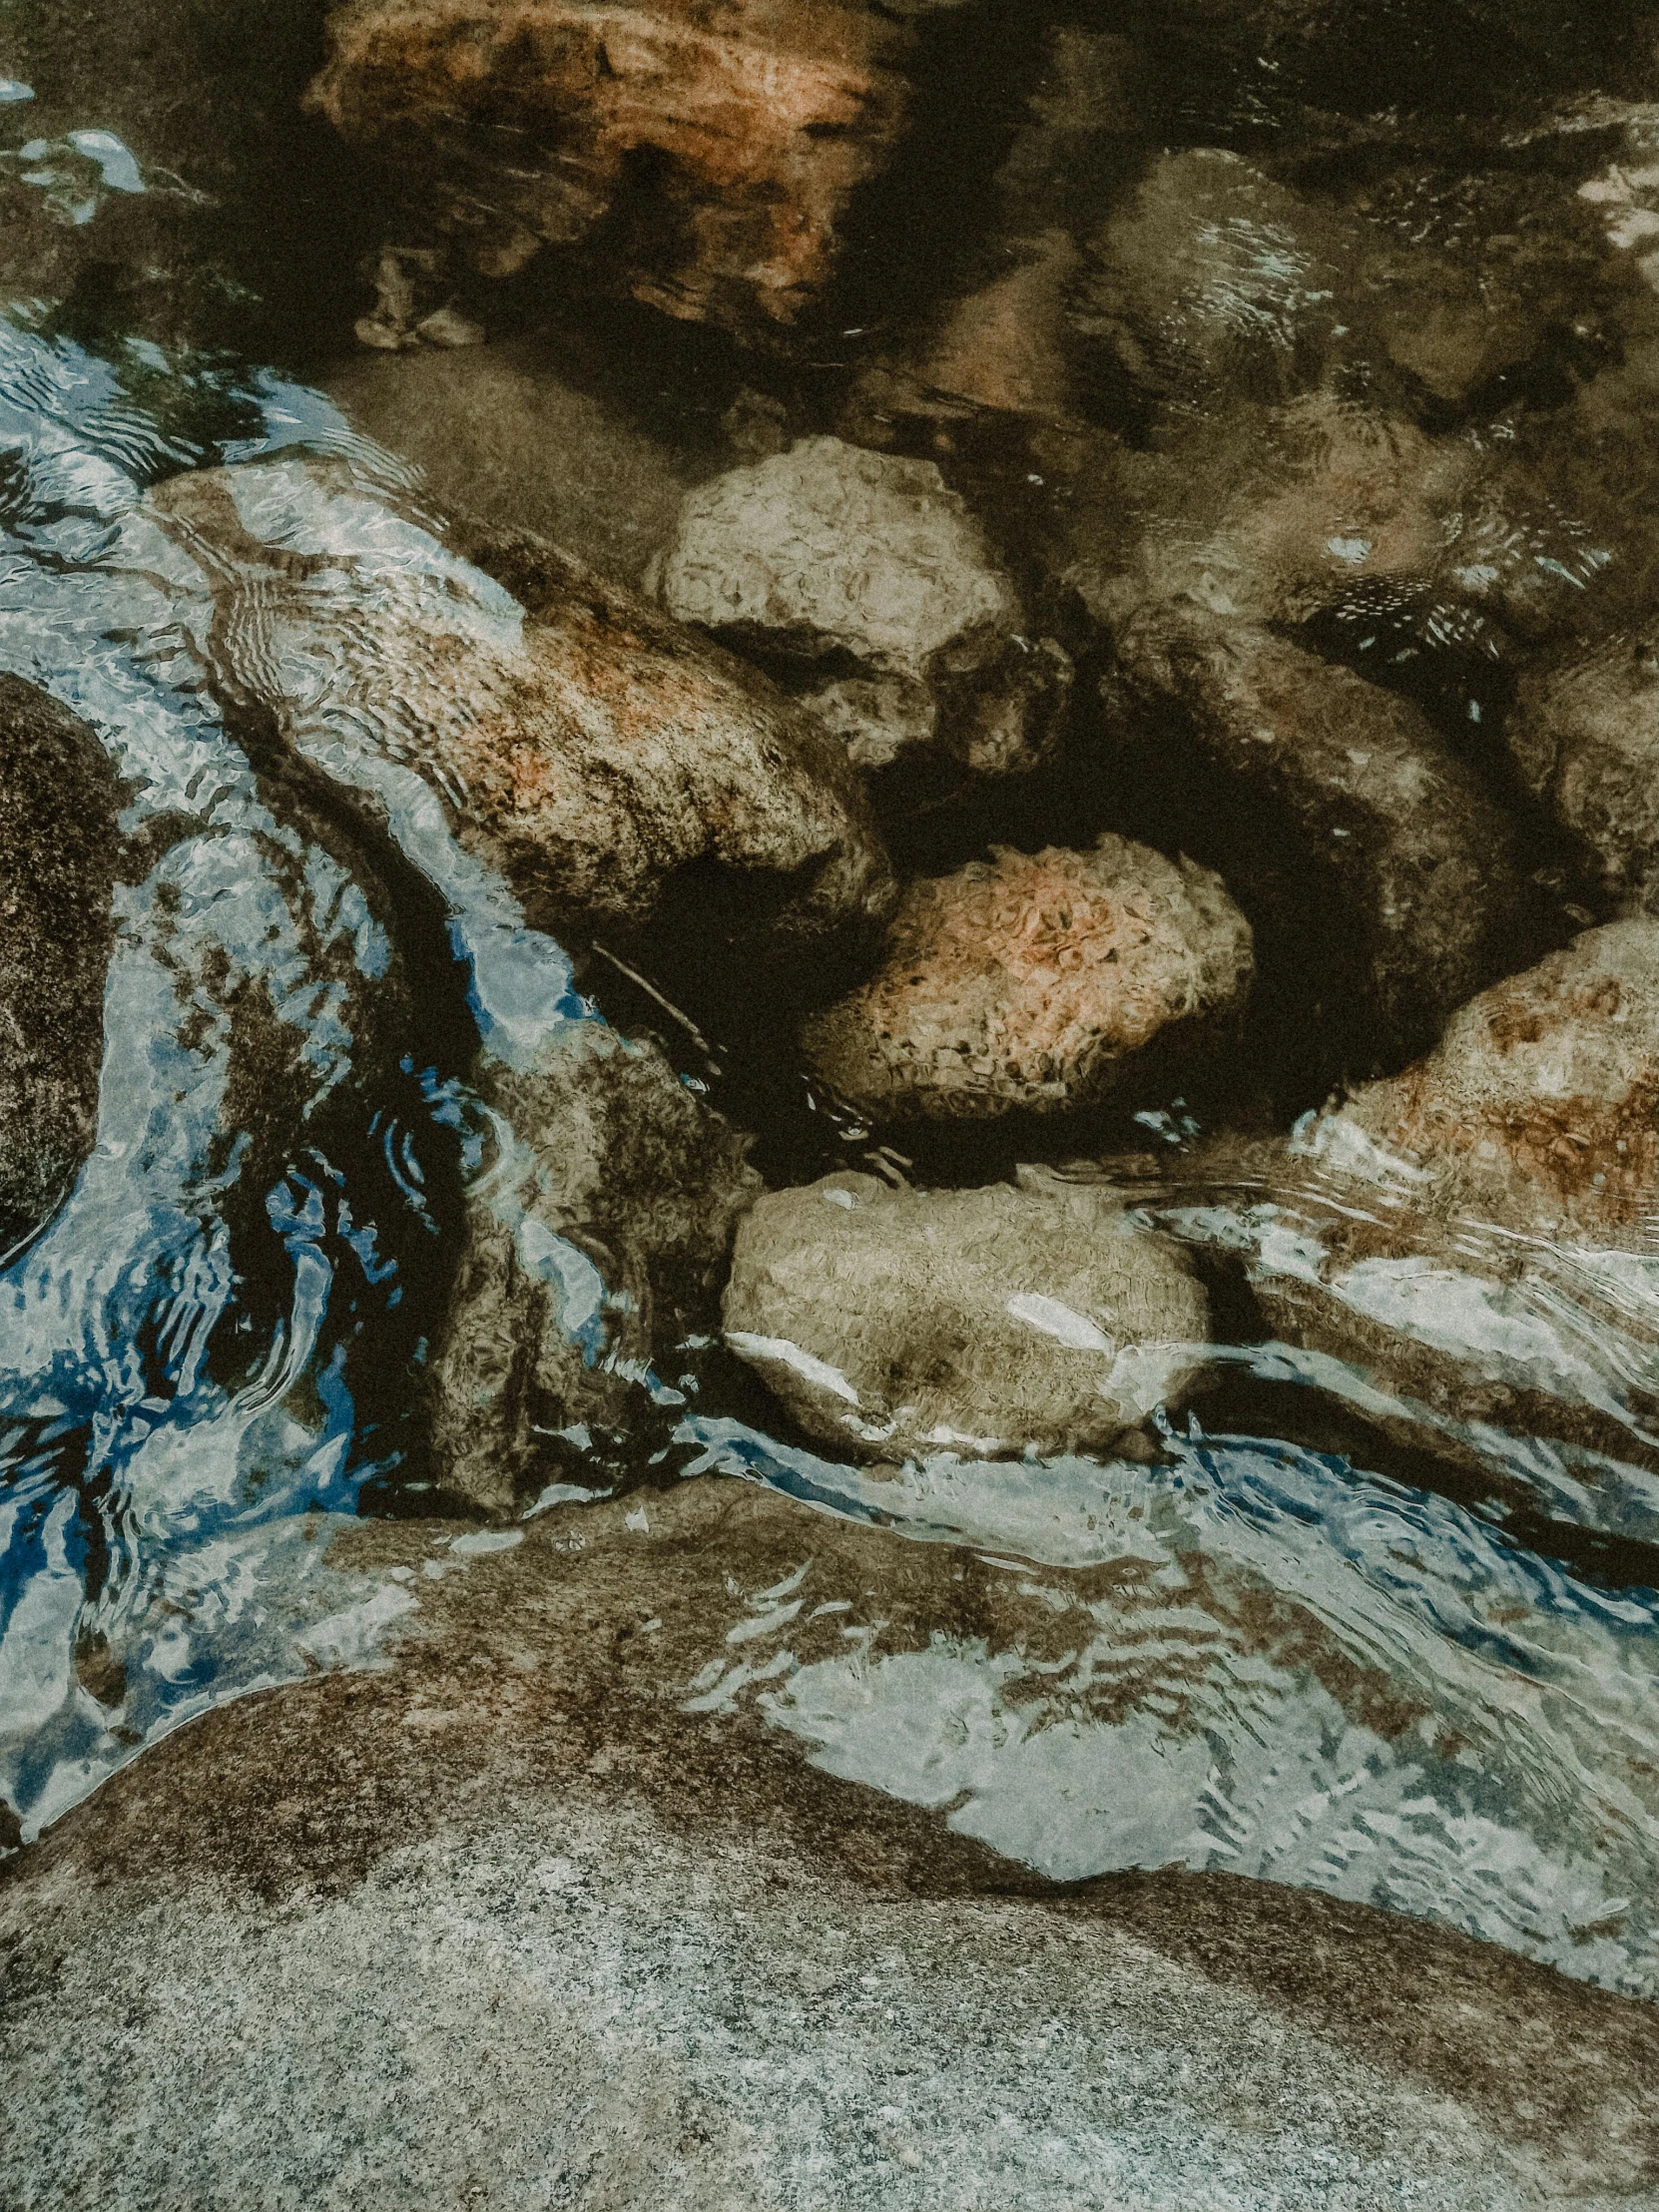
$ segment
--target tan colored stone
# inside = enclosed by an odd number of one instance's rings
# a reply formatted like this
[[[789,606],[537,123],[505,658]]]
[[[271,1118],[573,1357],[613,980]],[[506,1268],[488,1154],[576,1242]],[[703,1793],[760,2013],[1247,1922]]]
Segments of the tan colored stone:
[[[776,665],[790,664],[792,685],[836,731],[859,766],[886,767],[899,753],[934,747],[978,773],[1032,768],[1052,748],[1071,683],[1071,661],[1054,641],[1026,639],[1020,598],[977,523],[932,463],[863,449],[838,438],[818,435],[696,488],[686,499],[675,532],[650,571],[649,583],[670,613]]]
[[[1032,857],[1001,847],[992,861],[908,885],[889,930],[886,960],[874,979],[806,1024],[805,1047],[814,1069],[861,1110],[877,1116],[986,1117],[1014,1110],[1056,1111],[1111,1095],[1135,1080],[1137,1056],[1157,1040],[1166,1069],[1171,1049],[1240,1011],[1254,977],[1251,930],[1214,872],[1109,834],[1087,853],[1050,848]]]
[[[236,666],[294,752],[386,816],[411,770],[441,807],[459,844],[506,877],[532,925],[558,931],[584,921],[645,921],[678,871],[700,861],[725,869],[744,888],[783,878],[790,894],[766,926],[811,941],[880,919],[891,901],[891,880],[880,841],[840,748],[763,678],[537,540],[517,539],[502,563],[528,607],[329,462],[287,461],[179,477],[151,494],[157,515],[210,565],[242,647]]]
[[[1024,1169],[1019,1183],[963,1192],[896,1191],[873,1177],[843,1174],[760,1200],[740,1227],[724,1309],[727,1343],[762,1375],[802,1426],[844,1451],[879,1460],[940,1447],[983,1455],[1108,1446],[1190,1382],[1209,1333],[1206,1299],[1177,1247],[1132,1224],[1118,1194]]]

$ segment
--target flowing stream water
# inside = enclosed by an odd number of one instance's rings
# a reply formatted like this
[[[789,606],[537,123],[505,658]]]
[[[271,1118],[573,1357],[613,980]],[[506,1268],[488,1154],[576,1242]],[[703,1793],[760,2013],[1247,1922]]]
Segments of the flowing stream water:
[[[362,1513],[419,1513],[429,1492],[415,1407],[466,1192],[507,1140],[466,1082],[475,1045],[523,1065],[566,1023],[604,1020],[558,944],[526,927],[506,887],[457,847],[425,786],[391,765],[378,791],[398,849],[388,859],[263,752],[259,727],[220,702],[273,687],[303,701],[321,745],[335,716],[381,711],[360,649],[374,595],[437,596],[484,627],[520,619],[507,595],[445,550],[412,468],[356,433],[321,391],[256,361],[67,335],[41,307],[0,320],[0,664],[51,691],[102,734],[127,785],[97,1148],[55,1218],[0,1273],[0,1817],[26,1842],[147,1745],[214,1703],[319,1668],[371,1665],[418,1601],[410,1583],[331,1567],[327,1538]],[[1623,1992],[1659,1994],[1659,1441],[1644,1425],[1659,1362],[1659,1239],[1651,1257],[1541,1248],[1502,1314],[1376,1279],[1352,1290],[1378,1317],[1489,1376],[1551,1390],[1629,1432],[1628,1456],[1446,1419],[1342,1363],[1248,1340],[1221,1349],[1219,1387],[1166,1433],[1156,1465],[1070,1457],[981,1463],[941,1453],[882,1477],[805,1446],[712,1343],[683,1346],[672,1382],[645,1380],[629,1448],[569,1446],[546,1504],[703,1473],[767,1484],[801,1502],[805,1562],[816,1511],[877,1523],[890,1546],[954,1547],[1003,1577],[1002,1635],[888,1649],[876,1597],[812,1589],[813,1607],[845,1613],[844,1652],[801,1662],[794,1588],[735,1596],[685,1697],[692,1711],[755,1703],[828,1769],[914,1801],[1057,1880],[1172,1863],[1295,1883],[1444,1923]],[[214,576],[144,502],[149,486],[188,467],[254,464],[291,545],[321,526],[281,462],[297,451],[334,456],[348,484],[326,526],[353,533],[354,583],[310,604],[306,630],[217,620]],[[1320,1191],[1195,1185],[1177,1147],[1138,1203],[1197,1249],[1310,1265],[1328,1218]],[[93,117],[71,147],[21,152],[70,223],[146,183],[134,156]],[[412,931],[397,866],[428,902]],[[512,1541],[509,1529],[459,1538],[452,1552]],[[814,1174],[856,1143],[830,1131]]]

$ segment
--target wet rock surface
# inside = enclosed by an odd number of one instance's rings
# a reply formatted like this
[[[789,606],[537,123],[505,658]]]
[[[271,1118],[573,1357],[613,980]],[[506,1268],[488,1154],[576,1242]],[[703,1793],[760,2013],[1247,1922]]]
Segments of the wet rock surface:
[[[431,1369],[433,1472],[443,1488],[485,1512],[505,1513],[535,1480],[550,1437],[579,1435],[587,1424],[626,1427],[633,1397],[651,1385],[653,1360],[670,1363],[678,1340],[715,1318],[735,1221],[762,1186],[744,1160],[747,1143],[685,1088],[657,1049],[590,1022],[571,1025],[528,1071],[487,1064],[476,1080],[495,1121],[492,1145],[468,1191],[466,1245]]]
[[[559,0],[519,0],[506,10],[474,0],[351,0],[329,15],[330,55],[310,98],[347,139],[404,178],[409,197],[433,229],[459,234],[475,267],[487,275],[514,273],[543,246],[608,245],[622,284],[672,315],[710,319],[753,335],[789,325],[830,277],[839,223],[853,189],[885,165],[905,117],[904,40],[890,16],[856,4],[733,6],[710,12],[677,0],[606,12]]]
[[[1526,783],[1586,851],[1607,895],[1626,908],[1652,913],[1659,902],[1659,817],[1655,811],[1655,764],[1659,757],[1659,669],[1651,636],[1620,631],[1583,656],[1573,653],[1523,679],[1507,739]]]
[[[1236,786],[1244,805],[1266,802],[1281,836],[1293,838],[1302,866],[1355,932],[1348,989],[1360,993],[1390,1052],[1402,1055],[1429,1042],[1451,1011],[1508,965],[1529,924],[1514,831],[1473,771],[1453,754],[1413,704],[1275,634],[1205,620],[1148,614],[1122,634],[1122,657],[1144,697],[1168,699],[1184,708],[1199,756]],[[1240,852],[1242,881],[1251,871],[1247,830]]]
[[[701,861],[749,886],[772,878],[775,895],[759,897],[763,926],[813,941],[866,928],[891,901],[886,857],[851,774],[824,733],[757,677],[541,544],[509,543],[505,554],[525,607],[352,481],[336,463],[277,462],[266,467],[182,477],[153,495],[158,514],[225,579],[224,627],[259,633],[257,704],[276,716],[282,739],[316,767],[385,807],[414,774],[449,814],[462,846],[499,869],[536,925],[644,921],[674,873]],[[336,657],[314,647],[345,610],[350,647]],[[379,672],[399,669],[395,693]]]
[[[427,495],[444,508],[506,530],[534,530],[612,581],[637,589],[648,561],[672,527],[695,474],[686,456],[630,421],[622,408],[571,381],[533,340],[454,349],[424,349],[391,357],[361,352],[330,370],[327,391],[361,432],[420,468]]]
[[[1206,1301],[1179,1251],[1126,1219],[1119,1199],[1095,1186],[1073,1187],[1031,1169],[1015,1184],[964,1192],[896,1191],[873,1176],[843,1176],[760,1199],[741,1227],[723,1313],[728,1344],[759,1371],[803,1428],[858,1456],[895,1459],[933,1445],[989,1455],[1108,1447],[1189,1383],[1208,1333]]]
[[[66,1194],[96,1137],[105,981],[114,940],[113,894],[120,851],[117,817],[120,795],[114,767],[94,732],[51,699],[16,677],[0,677],[0,1253],[10,1252],[45,1221]]]
[[[144,2203],[239,2194],[256,2165],[272,2203],[516,2203],[578,2187],[595,2205],[717,2205],[765,2192],[779,2204],[819,2204],[827,2170],[843,2202],[907,2206],[1064,2205],[1108,2186],[1134,2212],[1185,2212],[1221,2169],[1241,2203],[1361,2208],[1391,2192],[1448,2212],[1560,2202],[1642,2202],[1655,2186],[1653,2011],[1573,1984],[1495,1949],[1355,1907],[1225,1876],[1125,1875],[1058,1887],[1011,1867],[931,1813],[827,1775],[751,1702],[698,1711],[688,1687],[726,1631],[805,1597],[787,1632],[806,1660],[837,1645],[847,1612],[806,1613],[878,1583],[890,1645],[924,1650],[937,1622],[1001,1640],[1012,1578],[946,1546],[906,1546],[899,1578],[882,1538],[741,1484],[702,1481],[644,1500],[556,1512],[529,1526],[518,1549],[461,1560],[445,1523],[382,1524],[347,1539],[356,1562],[406,1568],[421,1601],[391,1667],[246,1699],[172,1736],[0,1876],[8,1973],[0,2000],[11,2154],[39,2206]],[[111,2110],[159,2118],[131,2133],[102,2124]],[[56,2029],[66,2006],[86,2030],[72,2043]]]
[[[951,876],[909,884],[890,925],[883,965],[867,984],[807,1021],[803,1042],[811,1065],[836,1092],[876,1119],[992,1118],[1016,1110],[1050,1113],[1155,1086],[1224,1041],[1249,996],[1253,973],[1251,929],[1214,872],[1109,834],[1085,854],[1050,848],[1031,857],[1005,848]]]
[[[725,475],[688,496],[673,537],[652,567],[652,585],[669,612],[793,672],[794,689],[843,741],[858,767],[887,768],[902,752],[936,746],[979,773],[1030,768],[1049,750],[1070,684],[1070,660],[1053,640],[1027,640],[1014,584],[992,559],[982,531],[932,463],[885,455],[820,436]]]

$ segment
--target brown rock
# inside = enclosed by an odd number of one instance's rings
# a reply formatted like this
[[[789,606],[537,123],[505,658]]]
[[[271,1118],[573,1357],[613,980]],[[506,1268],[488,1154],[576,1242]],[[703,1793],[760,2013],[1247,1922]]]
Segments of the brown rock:
[[[1404,1163],[1416,1207],[1445,1220],[1464,1213],[1517,1230],[1568,1229],[1624,1242],[1649,1218],[1659,1191],[1659,923],[1640,918],[1589,930],[1524,973],[1491,987],[1452,1017],[1437,1048],[1398,1077],[1362,1087],[1340,1111],[1317,1122],[1304,1147],[1323,1157]]]
[[[13,675],[0,676],[0,1256],[41,1225],[61,1202],[95,1141],[106,977],[114,939],[112,896],[118,848],[118,785],[110,759],[94,733],[58,703]]]
[[[1538,1497],[1513,1475],[1558,1455],[1563,1477],[1584,1490],[1591,1525],[1598,1485],[1632,1466],[1659,1471],[1649,1342],[1651,1224],[1659,1180],[1659,924],[1645,918],[1596,928],[1460,1009],[1435,1050],[1399,1076],[1362,1086],[1345,1104],[1305,1121],[1286,1151],[1262,1147],[1200,1163],[1200,1179],[1250,1193],[1242,1217],[1225,1211],[1195,1216],[1193,1233],[1244,1251],[1252,1291],[1275,1337],[1332,1363],[1315,1380],[1354,1396],[1368,1416],[1417,1449],[1425,1442],[1537,1510]],[[1518,1439],[1506,1463],[1503,1437]]]
[[[724,1309],[727,1344],[759,1371],[803,1427],[858,1457],[894,1460],[932,1447],[1000,1457],[1024,1451],[1106,1448],[1189,1385],[1210,1332],[1205,1297],[1177,1247],[1131,1223],[1116,1193],[1023,1169],[1019,1183],[963,1192],[898,1192],[871,1176],[842,1174],[761,1199],[740,1227]]]
[[[179,477],[151,494],[158,517],[209,561],[236,650],[221,675],[276,723],[282,741],[313,768],[356,791],[377,816],[397,816],[411,771],[440,806],[459,845],[507,878],[533,927],[646,920],[677,873],[701,861],[756,897],[776,938],[818,942],[879,919],[892,897],[885,854],[840,749],[761,677],[538,541],[523,539],[496,550],[530,609],[328,462],[283,461]]]
[[[1366,997],[1379,1032],[1396,1053],[1422,1049],[1450,1014],[1514,957],[1523,894],[1513,830],[1470,768],[1453,754],[1414,705],[1281,637],[1184,612],[1148,611],[1119,636],[1123,664],[1142,691],[1176,702],[1186,711],[1200,754],[1243,792],[1265,803],[1278,830],[1299,852],[1311,927],[1325,902],[1349,918],[1359,938],[1354,988]]]
[[[991,863],[972,863],[952,876],[911,883],[891,924],[885,965],[869,983],[807,1022],[804,1045],[816,1071],[861,1109],[875,1116],[986,1117],[1021,1108],[1047,1113],[1107,1097],[1148,1076],[1144,1051],[1157,1041],[1159,1071],[1242,1007],[1253,977],[1252,932],[1214,872],[1108,833],[1086,854],[1052,847],[1032,857],[1001,847]]]
[[[706,318],[749,332],[788,325],[827,280],[834,262],[836,226],[853,188],[880,168],[898,135],[906,109],[902,32],[877,10],[835,0],[646,0],[639,5],[588,6],[576,0],[348,0],[330,16],[330,57],[309,98],[345,136],[402,175],[437,226],[467,235],[480,270],[517,265],[523,239],[565,246],[585,240],[610,216],[624,286],[677,317]]]
[[[598,1021],[570,1022],[525,1073],[489,1064],[476,1081],[500,1121],[497,1156],[486,1163],[467,1199],[467,1244],[431,1368],[432,1443],[443,1488],[488,1514],[509,1513],[546,1455],[545,1438],[577,1423],[620,1424],[637,1410],[655,1359],[666,1359],[685,1330],[708,1323],[737,1217],[763,1187],[745,1161],[747,1143],[681,1083],[657,1046],[627,1041]]]
[[[1586,655],[1575,654],[1524,677],[1505,729],[1506,740],[1527,783],[1584,849],[1610,897],[1640,911],[1659,912],[1659,660],[1653,628],[1619,631]]]

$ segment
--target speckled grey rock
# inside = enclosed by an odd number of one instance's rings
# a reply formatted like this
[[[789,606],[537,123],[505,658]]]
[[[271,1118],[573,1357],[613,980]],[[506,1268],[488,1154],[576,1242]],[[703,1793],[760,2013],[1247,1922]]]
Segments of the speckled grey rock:
[[[902,752],[934,746],[983,774],[1030,768],[1048,751],[1070,683],[1070,661],[1053,641],[1026,639],[1019,594],[990,554],[982,532],[932,463],[864,450],[833,437],[817,435],[719,478],[688,495],[674,535],[653,564],[650,582],[674,615],[790,671],[791,687],[842,737],[852,760],[865,768],[887,767]]]
[[[113,944],[112,895],[118,852],[118,784],[111,761],[94,733],[68,711],[21,679],[0,675],[0,1255],[40,1225],[64,1197],[95,1140],[106,976]]]
[[[822,1593],[857,1600],[895,1647],[926,1651],[929,1627],[1010,1642],[1018,1578],[951,1545],[898,1542],[743,1483],[704,1481],[534,1520],[516,1549],[458,1559],[453,1524],[365,1524],[335,1548],[356,1567],[403,1575],[420,1608],[390,1666],[247,1697],[171,1735],[0,1872],[0,2059],[7,2080],[5,2196],[38,2212],[250,2204],[277,2212],[404,2212],[578,2204],[599,2212],[1372,2212],[1398,2202],[1425,2212],[1647,2212],[1659,2198],[1659,2016],[1483,1944],[1360,1907],[1224,1875],[1130,1874],[1056,1887],[953,1830],[947,1817],[830,1777],[753,1702],[689,1712],[689,1683],[782,1584],[809,1599],[787,1632],[804,1657],[843,1650],[844,1605],[807,1622]]]
[[[1051,847],[1032,857],[1004,848],[945,877],[908,884],[888,931],[885,962],[872,980],[806,1021],[803,1046],[814,1070],[860,1111],[876,1118],[989,1118],[1017,1109],[1050,1113],[1175,1079],[1239,1021],[1253,981],[1252,931],[1215,872],[1108,832],[1086,853]]]
[[[1425,1048],[1454,1010],[1524,951],[1522,882],[1514,830],[1470,768],[1455,756],[1413,704],[1280,636],[1180,609],[1150,609],[1127,624],[1119,640],[1123,667],[1143,693],[1184,709],[1201,756],[1245,797],[1266,805],[1278,832],[1302,855],[1310,928],[1327,900],[1349,917],[1358,938],[1358,986],[1370,1001],[1378,1031],[1399,1057]]]
[[[655,1044],[628,1041],[598,1022],[570,1023],[522,1074],[491,1062],[478,1078],[488,1105],[497,1116],[495,1156],[483,1162],[467,1198],[465,1247],[432,1363],[430,1392],[435,1472],[443,1487],[485,1513],[504,1514],[536,1476],[548,1436],[580,1424],[625,1423],[654,1358],[666,1359],[685,1330],[711,1321],[736,1218],[763,1186],[745,1162],[747,1142],[685,1087]]]
[[[375,820],[438,806],[461,848],[506,879],[534,927],[645,921],[675,877],[698,863],[756,899],[763,936],[812,944],[865,930],[889,907],[893,887],[881,840],[839,747],[760,676],[537,540],[514,539],[509,568],[518,599],[355,480],[341,462],[282,460],[174,478],[150,495],[154,513],[214,575],[226,634],[236,643],[217,672],[237,704],[275,717],[278,736],[304,762],[357,796]]]
[[[759,1200],[740,1228],[723,1310],[727,1343],[763,1375],[795,1418],[816,1435],[861,1457],[893,1459],[938,1446],[987,1455],[1109,1445],[1188,1385],[1209,1333],[1206,1299],[1178,1249],[1127,1219],[1120,1196],[1097,1186],[1068,1185],[1029,1168],[1012,1184],[958,1192],[896,1191],[873,1177],[843,1174]]]

